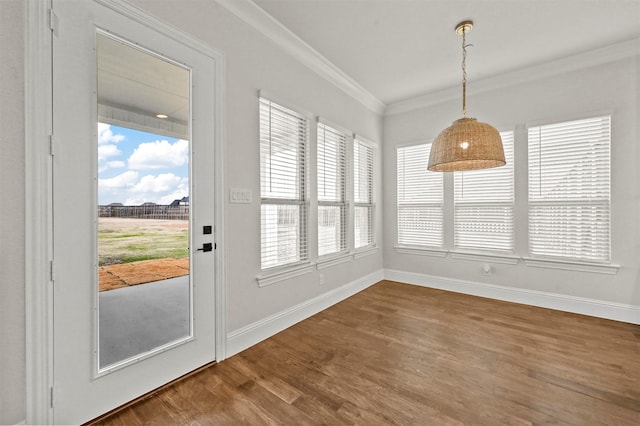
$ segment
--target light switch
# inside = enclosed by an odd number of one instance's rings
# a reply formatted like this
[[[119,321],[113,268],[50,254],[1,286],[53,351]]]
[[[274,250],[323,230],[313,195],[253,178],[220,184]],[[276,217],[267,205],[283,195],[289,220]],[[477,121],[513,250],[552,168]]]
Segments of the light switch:
[[[244,203],[248,204],[252,202],[252,194],[251,190],[246,189],[234,188],[230,188],[230,203]]]

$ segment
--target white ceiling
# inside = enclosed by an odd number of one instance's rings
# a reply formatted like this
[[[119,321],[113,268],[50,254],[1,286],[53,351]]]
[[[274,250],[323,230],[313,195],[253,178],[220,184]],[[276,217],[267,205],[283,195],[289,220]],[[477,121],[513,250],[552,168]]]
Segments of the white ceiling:
[[[461,37],[454,33],[455,24],[470,18],[476,24],[466,40],[474,46],[468,48],[467,65],[469,84],[474,80],[551,61],[630,39],[640,37],[640,0],[268,0],[252,0],[256,4],[385,104],[389,104],[461,84]]]

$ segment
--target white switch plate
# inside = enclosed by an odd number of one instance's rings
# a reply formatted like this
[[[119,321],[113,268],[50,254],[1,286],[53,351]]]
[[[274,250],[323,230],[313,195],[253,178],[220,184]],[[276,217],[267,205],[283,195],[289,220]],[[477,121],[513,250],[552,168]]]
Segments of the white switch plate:
[[[252,194],[251,190],[246,189],[234,188],[230,188],[230,203],[244,203],[248,204],[252,202]]]

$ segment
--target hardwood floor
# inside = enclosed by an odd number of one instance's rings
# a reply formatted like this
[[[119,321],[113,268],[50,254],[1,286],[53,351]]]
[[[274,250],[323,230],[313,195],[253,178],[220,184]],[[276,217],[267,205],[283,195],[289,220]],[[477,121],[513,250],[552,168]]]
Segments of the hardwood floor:
[[[586,425],[640,425],[640,326],[391,282],[383,281],[340,303],[219,364],[211,366],[96,424],[105,425],[234,425],[238,424],[329,425],[530,425],[537,424]]]

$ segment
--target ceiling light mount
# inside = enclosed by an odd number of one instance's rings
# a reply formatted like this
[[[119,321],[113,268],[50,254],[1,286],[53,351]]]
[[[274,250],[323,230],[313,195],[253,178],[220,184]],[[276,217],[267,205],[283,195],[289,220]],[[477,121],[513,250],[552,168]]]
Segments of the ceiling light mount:
[[[473,21],[469,20],[468,20],[460,22],[456,25],[455,30],[456,34],[461,35],[468,33],[472,30],[473,26]]]
[[[467,117],[466,96],[467,75],[466,70],[466,48],[471,45],[466,44],[466,35],[473,27],[473,21],[465,20],[456,25],[455,30],[457,34],[462,36],[462,109],[463,117],[453,122],[451,126],[442,131],[432,143],[428,165],[428,170],[445,172],[471,170],[498,167],[506,164],[502,142],[499,132],[491,125]]]

